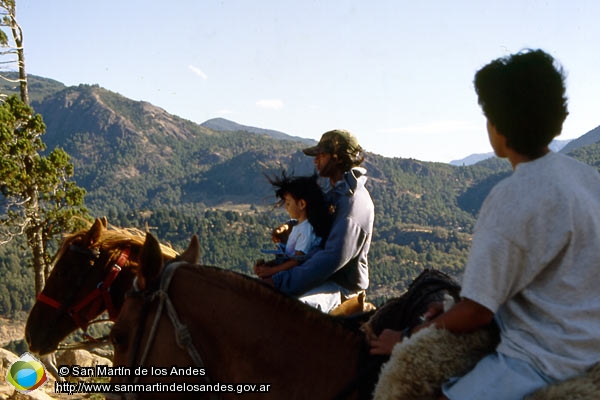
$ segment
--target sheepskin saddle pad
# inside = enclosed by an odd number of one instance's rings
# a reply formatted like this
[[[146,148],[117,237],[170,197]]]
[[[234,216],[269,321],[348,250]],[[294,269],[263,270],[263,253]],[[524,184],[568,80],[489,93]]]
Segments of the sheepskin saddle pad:
[[[446,330],[429,327],[421,330],[395,346],[388,362],[383,365],[374,393],[374,400],[435,400],[441,393],[441,385],[451,377],[463,375],[475,366],[481,358],[495,349],[499,341],[498,329],[492,324],[487,327],[469,334],[453,334]],[[597,364],[583,375],[547,386],[526,397],[526,400],[600,400],[600,364]]]

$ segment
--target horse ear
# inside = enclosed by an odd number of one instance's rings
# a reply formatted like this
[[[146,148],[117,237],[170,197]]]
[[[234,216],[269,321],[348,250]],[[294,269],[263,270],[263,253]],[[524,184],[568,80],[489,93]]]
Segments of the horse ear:
[[[90,229],[83,238],[85,247],[91,247],[100,241],[100,239],[104,226],[102,222],[98,217]]]
[[[108,228],[108,221],[106,216],[103,216],[101,220],[102,224],[105,227],[103,228]]]
[[[194,234],[188,247],[180,257],[183,260],[192,264],[196,264],[198,261],[200,253],[200,246],[198,237]]]
[[[141,290],[145,289],[148,283],[152,282],[159,277],[163,263],[163,260],[159,242],[148,232],[141,252],[140,264],[140,268],[138,271],[138,285]]]

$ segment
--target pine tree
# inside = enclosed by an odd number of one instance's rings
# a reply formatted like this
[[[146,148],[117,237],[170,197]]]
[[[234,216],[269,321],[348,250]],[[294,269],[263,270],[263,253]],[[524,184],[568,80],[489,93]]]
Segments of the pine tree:
[[[0,45],[4,50],[0,55],[10,58],[2,64],[9,65],[16,62],[19,73],[20,100],[17,96],[8,97],[0,106],[0,193],[5,197],[0,202],[2,209],[0,216],[0,243],[6,243],[16,235],[24,234],[32,254],[32,263],[34,270],[36,295],[41,291],[50,272],[50,259],[47,249],[58,234],[74,227],[78,223],[71,217],[88,213],[83,206],[85,191],[69,179],[73,176],[73,168],[68,154],[63,149],[55,149],[47,155],[41,155],[46,148],[40,136],[46,132],[41,115],[35,114],[29,105],[29,100],[23,43],[23,32],[16,18],[16,0],[0,0],[0,12],[3,16],[0,26],[10,29],[12,41],[4,31],[0,29]]]
[[[86,214],[86,210],[83,206],[85,191],[70,180],[73,174],[73,168],[68,154],[58,147],[47,155],[41,155],[46,148],[40,136],[45,132],[45,126],[40,115],[35,113],[16,96],[10,96],[0,106],[0,191],[3,196],[3,212],[0,218],[0,224],[3,228],[1,242],[6,242],[12,239],[15,235],[24,234],[33,256],[32,261],[35,273],[35,285],[36,293],[40,292],[49,273],[50,257],[46,254],[50,244],[59,233],[75,228],[73,216]]]

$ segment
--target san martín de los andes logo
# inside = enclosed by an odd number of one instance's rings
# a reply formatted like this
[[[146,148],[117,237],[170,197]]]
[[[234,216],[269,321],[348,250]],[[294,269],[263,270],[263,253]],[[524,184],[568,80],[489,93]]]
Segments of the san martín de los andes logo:
[[[28,393],[40,387],[47,381],[47,377],[44,365],[37,359],[27,352],[26,352],[19,357],[19,359],[10,365],[7,372],[6,381],[15,387],[16,390],[22,393]]]

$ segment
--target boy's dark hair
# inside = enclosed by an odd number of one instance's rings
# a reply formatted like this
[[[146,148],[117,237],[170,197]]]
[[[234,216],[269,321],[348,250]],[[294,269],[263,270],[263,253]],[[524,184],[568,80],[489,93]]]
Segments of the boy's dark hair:
[[[545,147],[561,132],[563,123],[568,114],[564,83],[565,77],[562,67],[556,65],[553,57],[541,50],[526,50],[516,54],[494,60],[476,73],[474,83],[479,103],[486,117],[507,140],[507,145],[519,153],[534,158],[541,156]]]
[[[313,227],[315,234],[325,240],[329,233],[332,222],[332,216],[329,211],[329,204],[326,200],[323,192],[318,182],[318,175],[293,177],[288,175],[283,170],[280,177],[276,175],[271,177],[267,176],[268,181],[272,184],[275,189],[275,194],[278,199],[277,206],[283,206],[285,203],[285,194],[289,194],[296,200],[305,200],[308,220]]]

